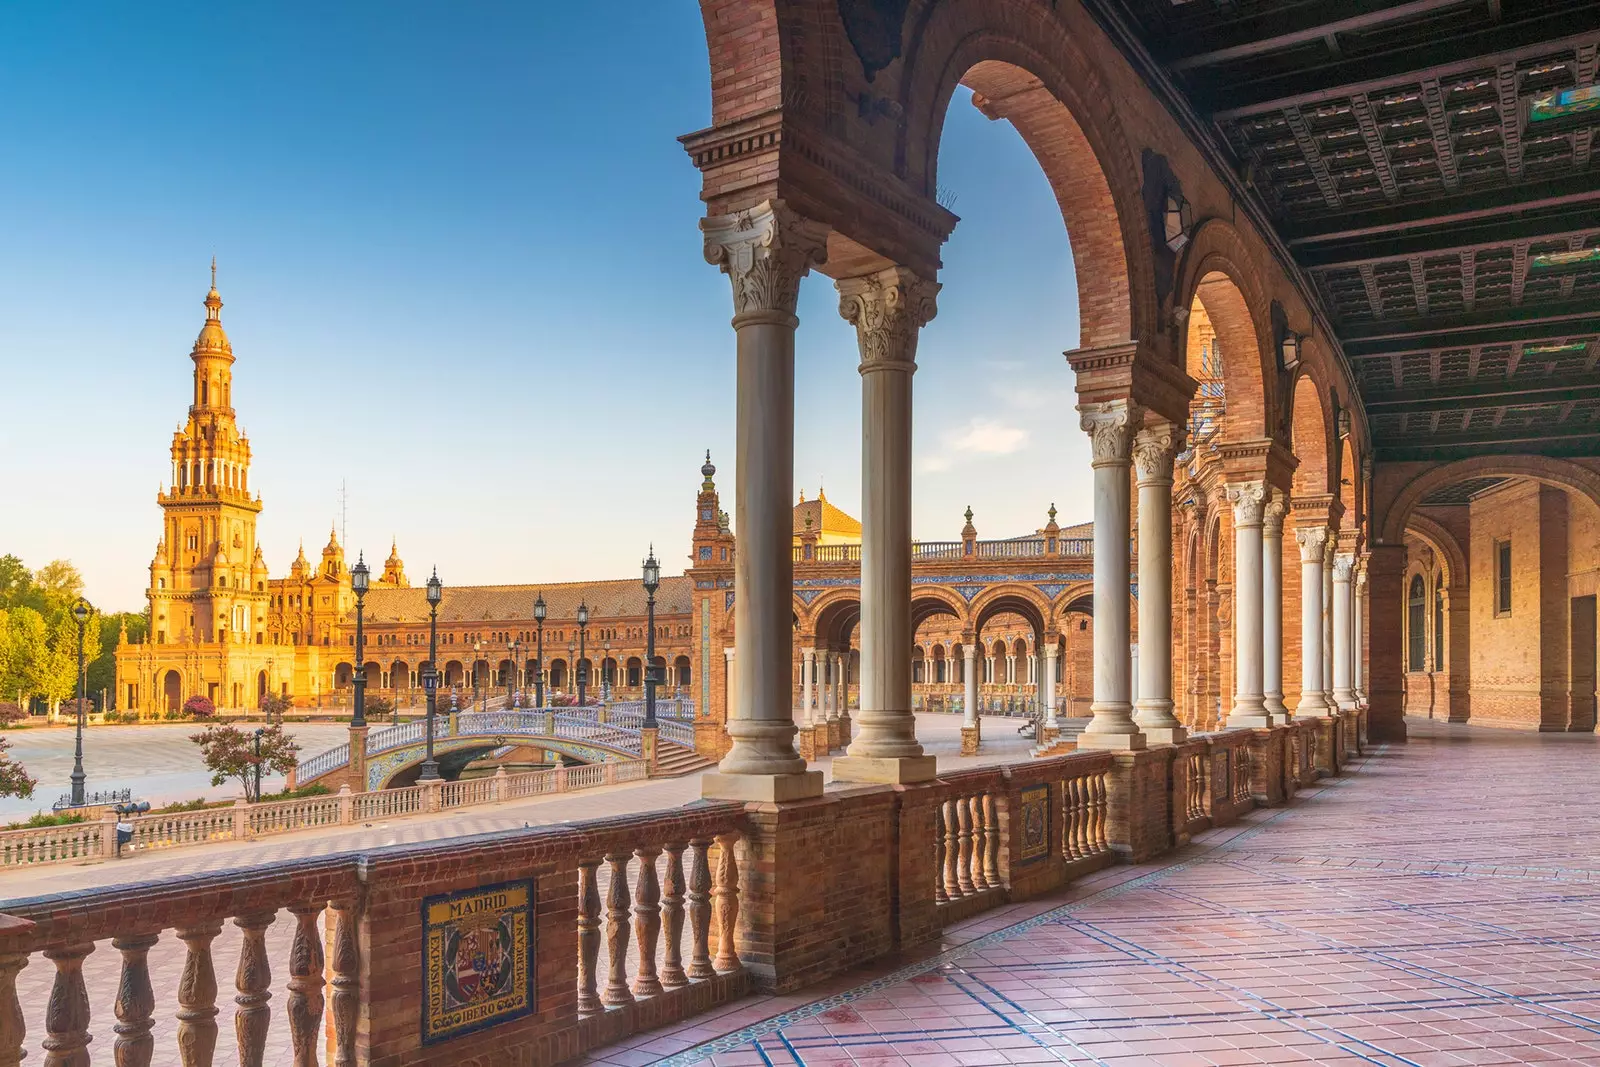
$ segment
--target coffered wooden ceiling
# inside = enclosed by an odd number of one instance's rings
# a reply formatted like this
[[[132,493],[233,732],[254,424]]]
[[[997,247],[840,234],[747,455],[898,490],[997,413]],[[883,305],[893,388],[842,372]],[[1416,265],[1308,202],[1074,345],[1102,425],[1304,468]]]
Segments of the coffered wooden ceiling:
[[[1594,133],[1600,122],[1600,49],[1600,3],[1551,0],[1084,0],[1234,179],[1240,195],[1272,230],[1323,311],[1359,382],[1380,459],[1437,458],[1510,451],[1564,455],[1600,453],[1600,177]]]

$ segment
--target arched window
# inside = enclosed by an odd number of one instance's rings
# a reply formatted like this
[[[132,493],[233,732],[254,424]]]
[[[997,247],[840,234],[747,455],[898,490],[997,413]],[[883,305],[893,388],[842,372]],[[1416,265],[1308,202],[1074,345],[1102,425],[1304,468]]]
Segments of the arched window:
[[[1435,578],[1434,597],[1434,669],[1438,671],[1445,669],[1444,589],[1442,574],[1437,574]]]
[[[1419,672],[1425,670],[1426,640],[1425,626],[1426,612],[1426,595],[1424,582],[1421,575],[1414,575],[1411,581],[1408,598],[1408,627],[1409,671]]]

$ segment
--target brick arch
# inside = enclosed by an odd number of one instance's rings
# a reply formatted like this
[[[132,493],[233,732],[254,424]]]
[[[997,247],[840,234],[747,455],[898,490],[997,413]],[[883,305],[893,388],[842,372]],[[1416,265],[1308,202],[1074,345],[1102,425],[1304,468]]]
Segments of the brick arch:
[[[1198,301],[1214,324],[1222,351],[1227,408],[1223,434],[1231,441],[1262,439],[1270,435],[1269,427],[1277,425],[1276,361],[1267,290],[1255,266],[1255,257],[1231,225],[1220,219],[1209,219],[1199,225],[1184,257],[1173,307],[1190,310]],[[1189,353],[1186,337],[1184,366],[1193,377],[1199,356]]]
[[[1571,490],[1600,508],[1600,471],[1571,461],[1545,456],[1508,455],[1504,456],[1479,456],[1438,465],[1420,473],[1403,486],[1388,505],[1380,529],[1380,543],[1397,546],[1403,543],[1404,530],[1419,502],[1430,493],[1459,480],[1481,477],[1521,477]]]
[[[809,605],[809,614],[801,616],[804,622],[802,634],[814,642],[828,644],[841,643],[854,627],[860,616],[860,590],[855,587],[845,587],[826,591]]]
[[[1070,611],[1083,611],[1075,606],[1081,601],[1087,601],[1089,605],[1088,611],[1083,612],[1092,616],[1092,599],[1093,585],[1092,581],[1079,581],[1069,585],[1051,600],[1050,611],[1046,618],[1046,623],[1058,627],[1059,621]]]
[[[1428,544],[1434,550],[1436,559],[1442,560],[1449,588],[1453,590],[1465,589],[1468,573],[1466,555],[1459,542],[1449,530],[1435,520],[1417,512],[1407,520],[1406,531]]]
[[[913,633],[928,619],[942,615],[955,618],[965,630],[970,621],[968,606],[965,600],[951,588],[934,585],[920,585],[912,587],[911,610]]]
[[[1039,635],[1045,632],[1051,613],[1051,603],[1036,588],[1016,583],[1007,583],[988,588],[973,599],[970,610],[972,632],[981,637],[983,624],[998,614],[1015,613],[1028,621]]]
[[[1081,347],[1092,347],[1154,336],[1157,319],[1153,255],[1142,198],[1142,174],[1096,62],[1064,24],[1082,12],[1058,12],[1058,19],[1041,18],[1036,4],[1019,0],[950,0],[927,8],[906,58],[899,99],[906,115],[896,153],[896,170],[931,200],[937,191],[937,161],[945,118],[957,86],[964,84],[989,103],[985,113],[1011,121],[1040,164],[1055,193],[1072,249],[1078,286]]]
[[[1294,377],[1285,401],[1291,415],[1288,443],[1298,462],[1293,478],[1293,488],[1297,493],[1315,495],[1336,495],[1333,458],[1337,441],[1330,395],[1322,369],[1315,364],[1305,363]]]

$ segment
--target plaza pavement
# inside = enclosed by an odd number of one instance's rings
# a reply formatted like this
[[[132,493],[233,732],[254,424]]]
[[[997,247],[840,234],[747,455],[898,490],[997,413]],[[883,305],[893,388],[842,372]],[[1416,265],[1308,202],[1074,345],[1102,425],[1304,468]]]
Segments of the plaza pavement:
[[[851,1065],[883,1067],[1057,1063],[1160,1067],[1256,1064],[1369,1064],[1418,1067],[1477,1064],[1600,1064],[1600,836],[1594,784],[1600,781],[1600,740],[1592,735],[1509,732],[1410,720],[1411,743],[1386,746],[1278,809],[1262,809],[1151,864],[1108,868],[1048,898],[993,911],[949,929],[940,945],[787,997],[753,996],[675,1027],[634,1036],[578,1062],[609,1067]]]

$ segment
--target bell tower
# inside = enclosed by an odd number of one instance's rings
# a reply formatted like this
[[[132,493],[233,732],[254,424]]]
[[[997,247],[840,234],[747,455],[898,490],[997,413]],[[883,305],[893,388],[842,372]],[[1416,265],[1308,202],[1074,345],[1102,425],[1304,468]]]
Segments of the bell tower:
[[[249,491],[250,445],[237,426],[231,395],[233,352],[220,320],[221,301],[216,285],[214,259],[211,287],[205,299],[206,317],[189,357],[193,361],[192,392],[186,423],[171,438],[171,487],[157,496],[163,512],[163,535],[151,568],[151,640],[157,643],[254,643],[264,631],[268,591],[257,561],[256,522],[262,502]]]
[[[716,467],[712,464],[708,450],[701,471],[703,478],[697,497],[696,518],[692,537],[693,545],[691,564],[694,568],[730,563],[732,538],[728,533],[719,504],[719,497],[714,481]]]

